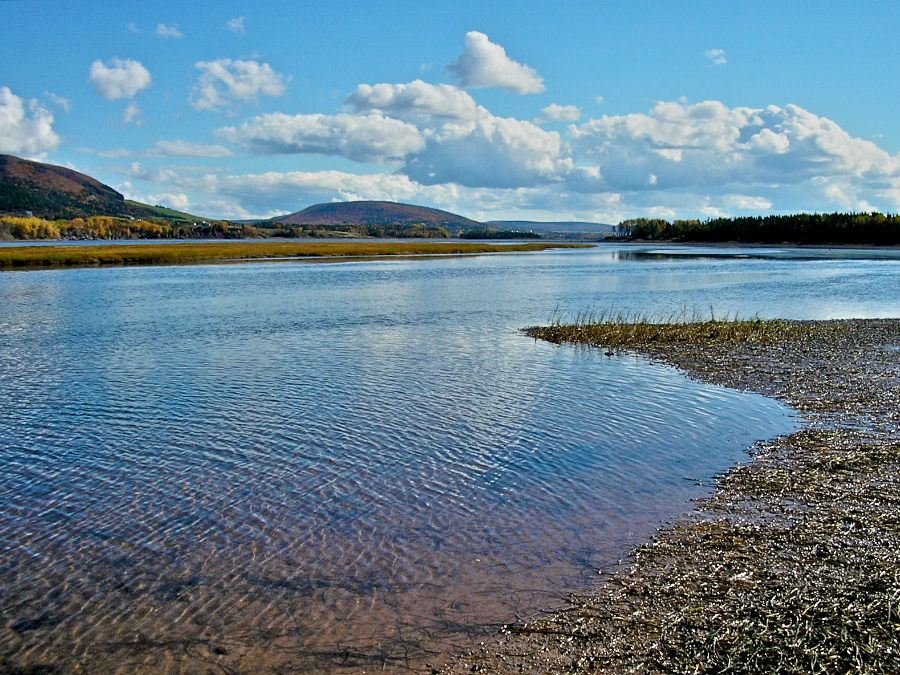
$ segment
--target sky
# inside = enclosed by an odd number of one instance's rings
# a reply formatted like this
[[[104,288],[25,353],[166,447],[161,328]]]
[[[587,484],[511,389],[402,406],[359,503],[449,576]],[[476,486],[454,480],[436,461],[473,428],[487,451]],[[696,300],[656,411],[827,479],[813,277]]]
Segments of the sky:
[[[188,3],[37,0],[0,0],[0,152],[66,166],[95,177],[130,198],[211,218],[252,219],[291,213],[320,202],[372,199],[432,206],[479,220],[573,220],[612,223],[634,217],[695,218],[805,212],[900,211],[900,53],[895,44],[900,27],[896,1],[608,0],[537,2],[395,0],[318,2],[197,0]]]

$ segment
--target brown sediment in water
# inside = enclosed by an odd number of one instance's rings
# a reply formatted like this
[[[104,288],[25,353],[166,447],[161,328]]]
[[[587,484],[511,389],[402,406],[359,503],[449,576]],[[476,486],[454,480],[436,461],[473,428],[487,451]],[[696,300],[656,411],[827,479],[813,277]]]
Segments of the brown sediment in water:
[[[733,469],[720,479],[715,494],[697,503],[697,509],[659,531],[654,540],[634,551],[630,569],[608,573],[602,583],[547,620],[506,626],[497,639],[445,666],[445,673],[669,673],[900,673],[900,319],[819,321],[709,321],[666,327],[646,322],[623,337],[625,321],[618,328],[562,325],[527,330],[533,337],[633,352],[679,368],[697,380],[756,392],[782,400],[803,413],[802,431],[758,445],[753,462]]]

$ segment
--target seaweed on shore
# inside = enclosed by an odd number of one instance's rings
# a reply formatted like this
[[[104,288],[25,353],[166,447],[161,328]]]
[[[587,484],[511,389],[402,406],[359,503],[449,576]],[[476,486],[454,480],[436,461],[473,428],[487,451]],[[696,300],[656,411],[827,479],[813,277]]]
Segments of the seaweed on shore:
[[[900,673],[900,351],[900,320],[797,321],[713,320],[668,326],[655,322],[608,321],[527,329],[534,337],[633,351],[680,368],[705,381],[761,392],[785,400],[805,415],[804,430],[759,445],[753,463],[733,469],[720,479],[717,490],[692,512],[658,532],[655,540],[635,550],[629,570],[616,572],[548,620],[506,626],[499,640],[448,665],[447,672],[546,673]]]

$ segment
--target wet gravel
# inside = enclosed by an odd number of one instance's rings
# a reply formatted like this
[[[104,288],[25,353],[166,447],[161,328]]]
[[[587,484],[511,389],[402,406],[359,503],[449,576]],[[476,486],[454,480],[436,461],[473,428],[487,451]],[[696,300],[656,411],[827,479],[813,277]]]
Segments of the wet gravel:
[[[802,412],[803,430],[753,447],[754,459],[720,477],[715,493],[631,554],[631,564],[603,575],[597,585],[546,620],[507,626],[496,639],[444,667],[444,673],[900,673],[900,319],[787,322],[797,329],[775,344],[718,341],[707,337],[675,344],[652,342],[632,344],[627,350],[679,368],[696,379],[778,398]]]

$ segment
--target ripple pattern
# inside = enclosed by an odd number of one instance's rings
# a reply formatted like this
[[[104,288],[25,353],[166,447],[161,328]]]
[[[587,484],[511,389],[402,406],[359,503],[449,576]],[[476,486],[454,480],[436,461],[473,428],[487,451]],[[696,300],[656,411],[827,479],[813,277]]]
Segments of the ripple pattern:
[[[0,588],[0,650],[20,664],[99,673],[264,672],[361,672],[372,668],[419,670],[494,633],[499,624],[558,606],[567,592],[580,589],[704,489],[697,486],[738,460],[752,442],[791,430],[793,419],[770,400],[692,383],[675,372],[626,357],[609,359],[532,342],[510,330],[522,323],[520,284],[480,260],[326,265],[298,264],[41,272],[0,276]]]

